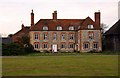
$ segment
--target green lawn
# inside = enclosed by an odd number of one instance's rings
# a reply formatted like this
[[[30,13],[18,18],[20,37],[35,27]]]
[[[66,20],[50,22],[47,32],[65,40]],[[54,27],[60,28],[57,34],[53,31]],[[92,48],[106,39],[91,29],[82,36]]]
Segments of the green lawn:
[[[118,55],[67,55],[63,56],[11,56],[7,57],[7,56],[2,58],[2,66],[3,64],[2,71],[2,75],[5,76],[118,76]]]

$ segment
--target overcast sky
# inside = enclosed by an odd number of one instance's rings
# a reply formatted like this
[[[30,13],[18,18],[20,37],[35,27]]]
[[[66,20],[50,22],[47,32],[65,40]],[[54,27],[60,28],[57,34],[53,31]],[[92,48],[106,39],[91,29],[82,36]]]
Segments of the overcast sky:
[[[91,0],[93,1],[87,0],[0,0],[0,35],[8,36],[6,35],[11,34],[13,34],[17,32],[17,31],[21,29],[21,25],[22,23],[26,26],[30,26],[30,17],[31,9],[35,10],[34,11],[35,17],[35,24],[38,20],[43,19],[51,19],[53,11],[57,10],[58,18],[59,19],[84,19],[88,16],[92,18],[94,21],[94,12],[97,12],[99,9],[101,13],[101,23],[103,23],[107,24],[110,28],[118,19],[118,1],[120,0]]]

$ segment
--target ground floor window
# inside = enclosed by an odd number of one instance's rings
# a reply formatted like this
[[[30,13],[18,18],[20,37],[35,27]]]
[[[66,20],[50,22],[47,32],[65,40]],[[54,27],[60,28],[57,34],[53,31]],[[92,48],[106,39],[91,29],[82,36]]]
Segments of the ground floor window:
[[[98,43],[93,43],[93,48],[96,49],[98,48]]]
[[[43,44],[45,45],[42,47],[47,48],[48,47],[47,44]]]
[[[39,48],[39,44],[34,44],[34,48],[37,49]]]
[[[65,48],[65,44],[63,44],[62,43],[61,48]]]
[[[74,44],[70,44],[69,46],[70,48],[74,48]]]
[[[87,42],[85,42],[83,46],[84,46],[84,49],[89,49],[90,44]]]

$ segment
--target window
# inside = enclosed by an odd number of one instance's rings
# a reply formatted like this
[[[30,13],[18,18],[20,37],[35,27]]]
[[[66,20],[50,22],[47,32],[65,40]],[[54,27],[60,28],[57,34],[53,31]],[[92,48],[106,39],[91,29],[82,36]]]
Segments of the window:
[[[98,43],[93,43],[93,48],[96,49],[98,48]]]
[[[70,34],[70,40],[73,40],[74,36],[73,34]]]
[[[74,30],[74,28],[75,27],[71,26],[70,25],[69,30]]]
[[[74,48],[74,45],[72,44],[71,43],[69,47],[71,48]]]
[[[39,44],[34,44],[34,48],[37,49],[39,48]]]
[[[35,40],[38,40],[38,34],[35,34],[34,38],[35,36]]]
[[[47,44],[43,44],[45,45],[42,47],[47,48]]]
[[[49,27],[45,26],[44,25],[43,30],[48,30],[48,28]]]
[[[57,39],[57,35],[55,34],[53,34],[53,40],[56,40]]]
[[[79,30],[81,26],[78,26],[78,28]]]
[[[88,25],[88,29],[93,29],[94,28],[93,25]]]
[[[44,40],[47,40],[47,34],[44,34]]]
[[[62,43],[61,48],[65,48],[65,44],[63,44]]]
[[[89,40],[92,40],[94,37],[94,32],[90,31],[89,33],[88,31],[88,36]]]
[[[88,49],[89,47],[89,43],[84,43],[84,49]]]
[[[65,34],[62,34],[62,40],[65,40]]]
[[[57,26],[57,30],[62,30],[62,27],[61,26]]]

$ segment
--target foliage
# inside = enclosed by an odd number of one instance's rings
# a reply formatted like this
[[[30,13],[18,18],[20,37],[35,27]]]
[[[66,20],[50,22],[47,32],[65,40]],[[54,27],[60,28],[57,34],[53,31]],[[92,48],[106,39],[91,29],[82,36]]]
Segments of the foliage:
[[[24,50],[21,46],[16,43],[12,43],[8,44],[2,44],[2,55],[4,56],[8,55],[6,56],[13,55],[20,55],[25,54]]]

